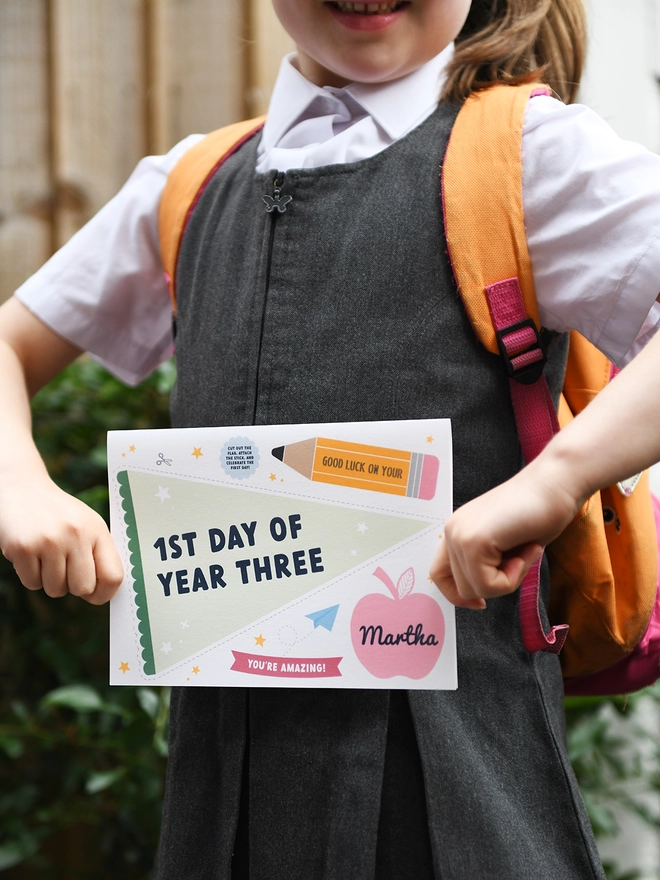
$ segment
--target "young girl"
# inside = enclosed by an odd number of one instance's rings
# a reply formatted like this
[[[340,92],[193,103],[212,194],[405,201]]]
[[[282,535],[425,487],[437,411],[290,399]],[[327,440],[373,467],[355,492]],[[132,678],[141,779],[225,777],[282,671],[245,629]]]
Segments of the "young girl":
[[[472,89],[499,79],[510,83],[543,65],[543,76],[567,101],[573,99],[583,56],[583,15],[579,0],[419,0],[371,4],[309,0],[274,0],[275,9],[297,45],[297,54],[283,63],[265,128],[224,162],[196,205],[183,240],[178,264],[177,381],[171,404],[175,426],[451,417],[454,430],[454,488],[458,507],[517,473],[521,461],[506,379],[498,360],[481,349],[462,309],[444,247],[438,171],[460,102]],[[604,877],[564,742],[561,674],[556,656],[526,654],[521,642],[516,594],[494,600],[482,614],[457,611],[459,687],[455,692],[187,688],[173,692],[168,780],[157,875],[160,880],[260,877],[293,880],[436,878],[444,880],[581,880]],[[116,199],[0,309],[1,439],[0,546],[28,587],[61,596],[67,590],[94,602],[106,601],[122,579],[118,560],[102,521],[51,484],[30,441],[28,396],[85,348],[123,378],[136,382],[172,351],[170,313],[156,241],[156,212],[167,172],[192,142],[188,139],[161,160],[145,160]],[[528,236],[543,324],[556,332],[575,326],[619,362],[641,345],[655,327],[651,309],[660,285],[660,159],[621,141],[589,111],[538,96],[529,103],[523,140],[523,168]],[[561,343],[550,352],[552,392],[558,393],[564,357]],[[291,198],[284,213],[266,213],[264,200],[276,188]]]

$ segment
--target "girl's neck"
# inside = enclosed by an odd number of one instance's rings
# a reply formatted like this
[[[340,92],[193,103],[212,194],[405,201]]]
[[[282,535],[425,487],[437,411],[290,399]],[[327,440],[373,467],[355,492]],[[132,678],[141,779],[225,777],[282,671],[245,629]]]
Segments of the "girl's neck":
[[[302,75],[312,83],[320,87],[329,86],[339,88],[349,85],[351,81],[344,78],[322,66],[303,51],[297,46],[297,57],[293,62]]]

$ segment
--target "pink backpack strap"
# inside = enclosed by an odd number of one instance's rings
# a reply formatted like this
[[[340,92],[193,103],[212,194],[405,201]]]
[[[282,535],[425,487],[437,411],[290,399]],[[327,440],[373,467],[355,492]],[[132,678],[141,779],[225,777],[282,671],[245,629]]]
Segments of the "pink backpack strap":
[[[546,356],[534,322],[527,315],[518,279],[514,277],[484,287],[501,354],[508,374],[513,409],[524,459],[528,464],[540,452],[559,429],[556,412],[543,370]],[[529,569],[520,588],[520,614],[523,642],[529,652],[544,651],[559,653],[567,637],[568,629],[566,625],[554,626],[546,635],[540,618],[539,605],[541,559]]]

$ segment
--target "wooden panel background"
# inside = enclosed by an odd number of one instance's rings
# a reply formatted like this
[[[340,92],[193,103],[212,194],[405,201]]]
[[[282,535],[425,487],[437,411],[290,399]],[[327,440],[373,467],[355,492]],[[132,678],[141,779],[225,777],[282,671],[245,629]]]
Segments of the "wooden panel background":
[[[269,0],[0,0],[0,302],[5,299],[115,193],[145,153],[164,152],[189,133],[207,131],[265,110],[281,58],[294,47],[274,16]]]
[[[49,63],[48,12],[46,0],[4,0],[0,5],[0,299],[6,298],[16,286],[46,259],[52,248],[52,150],[49,119],[48,74]]]

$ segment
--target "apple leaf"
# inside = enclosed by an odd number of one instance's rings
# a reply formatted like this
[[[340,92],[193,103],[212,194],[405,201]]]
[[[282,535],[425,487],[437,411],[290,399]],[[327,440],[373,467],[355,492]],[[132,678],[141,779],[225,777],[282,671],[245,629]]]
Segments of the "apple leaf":
[[[405,570],[398,580],[397,587],[399,598],[403,598],[411,592],[414,586],[415,579],[413,567],[410,567]]]

